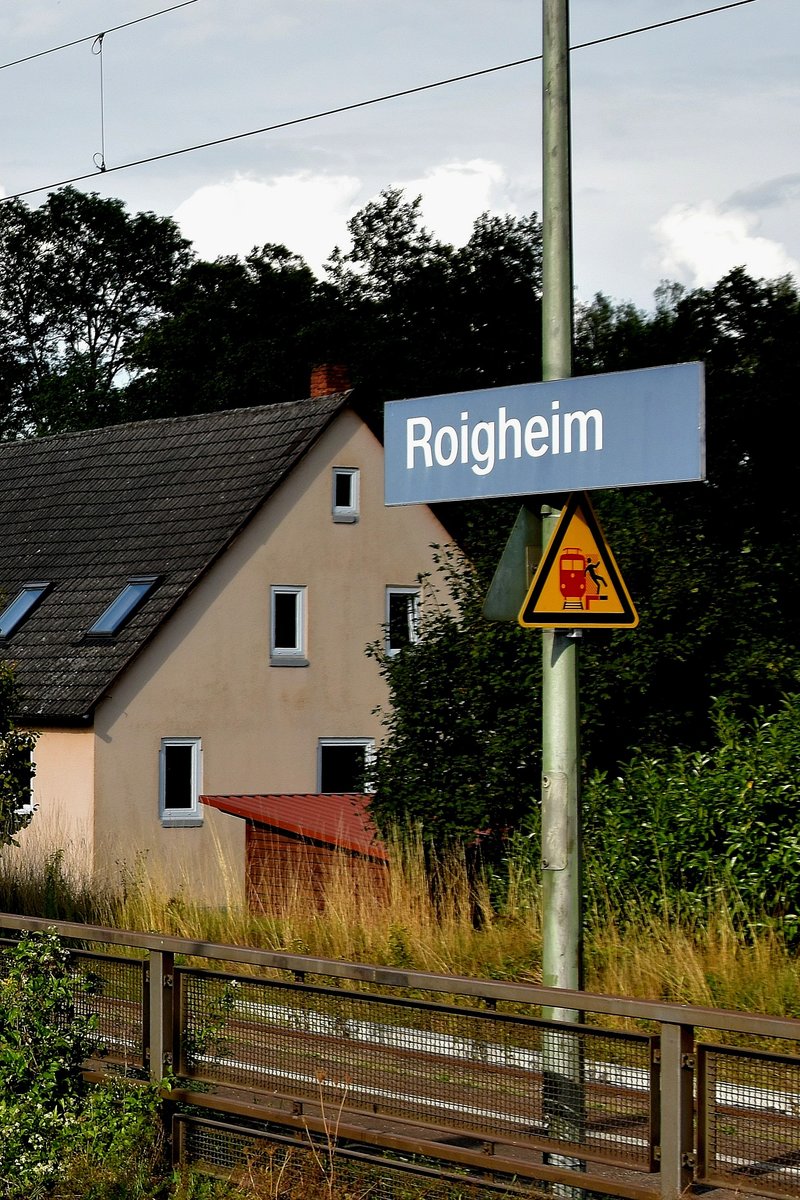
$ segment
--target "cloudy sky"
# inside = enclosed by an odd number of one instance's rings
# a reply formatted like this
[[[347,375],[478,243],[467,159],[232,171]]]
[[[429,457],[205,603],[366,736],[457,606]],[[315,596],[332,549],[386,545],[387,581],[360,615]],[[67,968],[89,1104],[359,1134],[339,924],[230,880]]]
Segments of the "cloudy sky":
[[[541,210],[541,68],[536,62],[126,169],[115,167],[540,54],[542,0],[198,0],[116,32],[110,28],[168,8],[178,0],[5,0],[0,8],[0,103],[4,116],[0,155],[0,194],[11,195],[93,172],[102,154],[108,170],[77,185],[125,201],[129,208],[173,215],[203,257],[246,252],[256,244],[279,241],[304,256],[317,273],[335,244],[346,246],[348,217],[390,184],[422,196],[425,222],[443,240],[462,245],[481,211],[522,214]],[[733,9],[574,51],[572,58],[573,178],[575,278],[579,299],[599,291],[650,308],[655,287],[665,277],[691,286],[710,284],[738,263],[765,278],[800,271],[800,62],[800,0],[756,0]],[[714,7],[725,0],[571,0],[571,43],[575,45]],[[106,31],[100,55],[90,39],[48,55],[42,51]],[[36,205],[45,191],[26,198]]]

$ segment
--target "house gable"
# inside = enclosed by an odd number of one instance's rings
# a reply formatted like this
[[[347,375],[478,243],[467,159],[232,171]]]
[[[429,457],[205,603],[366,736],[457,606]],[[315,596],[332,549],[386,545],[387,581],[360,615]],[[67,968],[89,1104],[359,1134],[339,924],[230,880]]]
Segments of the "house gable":
[[[20,718],[30,723],[70,724],[89,721],[98,700],[319,437],[347,401],[346,394],[298,402],[131,424],[0,445],[0,515],[4,532],[0,544],[0,591],[8,604],[33,582],[47,584],[47,592],[0,646],[0,653],[15,663],[24,705]],[[86,636],[96,620],[132,581],[149,579],[149,592],[113,636]]]
[[[95,711],[95,842],[97,860],[113,866],[120,856],[115,844],[125,830],[125,858],[143,855],[150,872],[167,863],[173,878],[207,889],[220,883],[219,853],[232,862],[244,860],[244,821],[202,804],[202,828],[166,826],[159,815],[159,756],[163,740],[196,739],[201,760],[202,794],[319,793],[320,746],[325,742],[378,744],[384,731],[377,708],[388,704],[388,691],[376,660],[366,655],[367,645],[382,639],[387,586],[413,585],[421,573],[435,571],[431,544],[445,540],[446,533],[428,507],[388,508],[383,503],[383,453],[379,442],[355,412],[346,407],[194,587],[171,617],[110,687]],[[304,587],[307,605],[306,665],[283,664],[270,656],[270,593],[274,584]],[[356,523],[337,523],[332,512],[333,472],[343,466],[360,470],[360,514]]]
[[[52,845],[60,849],[64,806],[88,813],[87,851],[95,878],[112,883],[136,863],[171,894],[194,896],[204,903],[233,903],[244,894],[247,821],[202,803],[183,810],[184,798],[164,804],[164,764],[170,756],[189,765],[201,795],[319,794],[325,747],[378,745],[383,732],[379,710],[390,699],[377,662],[365,653],[367,644],[382,640],[388,589],[411,590],[420,575],[436,571],[431,546],[448,536],[427,505],[388,509],[383,502],[383,452],[379,441],[343,397],[323,404],[316,434],[306,435],[292,462],[260,503],[250,491],[236,527],[232,521],[198,560],[191,581],[134,645],[115,673],[108,669],[89,711],[92,754],[81,759],[83,776],[67,793],[60,785],[57,755],[64,751],[57,719],[40,724],[32,714],[29,725],[45,729],[39,744],[41,809],[30,829],[53,830]],[[306,639],[302,661],[270,654],[271,596],[275,587],[304,589]],[[358,486],[349,491],[353,520],[340,521],[337,473],[357,472]],[[167,581],[164,577],[123,629],[127,631],[149,614]],[[200,494],[209,506],[223,476],[206,473]],[[361,785],[341,785],[327,791],[357,791]],[[245,473],[259,469],[255,455],[245,465]],[[101,642],[89,648],[98,653],[114,648]]]

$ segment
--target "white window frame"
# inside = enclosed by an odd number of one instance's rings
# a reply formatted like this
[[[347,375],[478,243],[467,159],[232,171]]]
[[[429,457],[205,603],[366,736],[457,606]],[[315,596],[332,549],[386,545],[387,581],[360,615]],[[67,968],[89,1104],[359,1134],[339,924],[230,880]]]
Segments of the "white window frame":
[[[372,784],[371,775],[375,760],[375,739],[370,737],[320,737],[317,744],[317,793],[322,794],[322,762],[324,748],[335,747],[356,746],[364,749],[365,755],[365,770],[363,788],[364,793],[370,792]]]
[[[385,593],[385,654],[390,657],[396,656],[404,647],[391,645],[391,604],[392,598],[397,596],[413,598],[413,607],[412,626],[410,630],[409,643],[413,644],[419,640],[420,606],[421,590],[419,586],[413,587],[387,586]]]
[[[360,469],[348,467],[334,467],[332,471],[332,515],[334,523],[355,523],[359,520],[360,510]],[[350,505],[339,505],[336,500],[337,486],[337,480],[341,477],[350,477]]]
[[[161,739],[159,757],[159,809],[162,825],[170,827],[196,827],[203,825],[203,817],[200,799],[202,792],[202,739],[196,736],[174,736]],[[187,808],[171,809],[166,807],[166,758],[168,747],[191,747],[191,806]]]
[[[307,651],[307,587],[303,585],[272,585],[270,589],[270,664],[276,666],[308,666]],[[296,632],[295,645],[289,646],[276,646],[276,598],[278,596],[294,596],[295,606],[295,628]]]

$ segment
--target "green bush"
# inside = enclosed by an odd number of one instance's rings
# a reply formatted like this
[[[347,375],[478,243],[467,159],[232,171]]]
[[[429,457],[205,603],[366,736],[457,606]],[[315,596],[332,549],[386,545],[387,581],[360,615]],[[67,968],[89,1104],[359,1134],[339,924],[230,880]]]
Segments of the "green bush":
[[[122,1079],[111,1079],[91,1089],[86,1096],[80,1119],[74,1131],[53,1200],[150,1200],[165,1193],[169,1173],[161,1111],[163,1103],[158,1085],[132,1083]]]
[[[54,934],[28,935],[3,952],[0,979],[0,1185],[7,1200],[43,1196],[60,1172],[60,1164],[77,1129],[85,1100],[85,1088],[81,1073],[82,1062],[98,1047],[94,1019],[76,1012],[75,995],[91,989],[91,984],[76,977],[69,967],[69,956]]]
[[[482,595],[472,569],[452,547],[434,548],[439,572],[439,583],[427,577],[420,580],[424,593],[421,638],[391,657],[379,643],[367,651],[377,660],[390,692],[391,703],[381,714],[387,734],[376,755],[373,772],[374,796],[369,808],[385,836],[397,828],[419,829],[425,845],[437,852],[454,845],[472,846],[480,834],[483,859],[496,858],[505,832],[517,826],[528,812],[538,784],[540,737],[536,730],[536,718],[528,715],[540,672],[541,644],[514,623],[488,623],[481,612]]]
[[[152,1200],[168,1183],[160,1116],[161,1100],[158,1087],[117,1079],[91,1088],[83,1081],[82,1064],[99,1050],[95,1017],[77,1012],[77,1000],[92,993],[95,984],[72,968],[69,953],[54,933],[30,934],[3,951],[0,961],[0,1195],[6,1200],[39,1200]]]
[[[13,666],[0,660],[0,845],[16,845],[16,835],[30,823],[33,811],[30,806],[33,771],[31,752],[35,746],[37,735],[16,729],[12,716],[20,703]]]
[[[718,708],[714,715],[716,743],[708,752],[677,750],[662,758],[640,757],[629,762],[615,779],[595,774],[584,790],[584,831],[590,889],[614,890],[612,898],[623,912],[626,895],[657,904],[667,899],[688,915],[703,910],[714,893],[723,891],[728,901],[741,906],[741,911],[775,919],[789,935],[800,933],[800,695],[787,696],[779,712],[769,716],[761,711],[755,720],[746,724]]]

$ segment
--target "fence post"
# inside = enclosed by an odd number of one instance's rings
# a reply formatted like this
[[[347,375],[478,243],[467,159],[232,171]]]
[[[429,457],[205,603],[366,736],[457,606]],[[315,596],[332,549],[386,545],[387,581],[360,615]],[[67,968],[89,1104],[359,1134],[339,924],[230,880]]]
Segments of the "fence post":
[[[151,1081],[160,1082],[175,1062],[174,1043],[174,953],[158,950],[150,950],[148,967],[149,983],[149,1068]]]
[[[661,1070],[660,1159],[661,1200],[676,1200],[685,1194],[693,1179],[695,1159],[694,1150],[694,1077],[695,1073],[694,1030],[692,1026],[663,1023],[661,1029]]]

